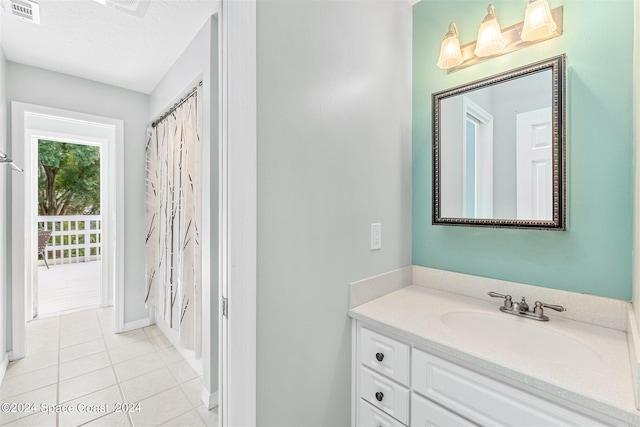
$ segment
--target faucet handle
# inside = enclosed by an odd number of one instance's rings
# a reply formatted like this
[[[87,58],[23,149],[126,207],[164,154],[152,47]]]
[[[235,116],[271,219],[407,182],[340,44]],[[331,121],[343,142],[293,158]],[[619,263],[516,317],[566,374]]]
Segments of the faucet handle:
[[[499,298],[504,298],[504,307],[510,309],[511,309],[513,304],[512,301],[512,297],[509,295],[504,295],[491,291],[487,293],[490,297]]]
[[[556,311],[562,312],[567,310],[563,306],[557,305],[547,304],[540,301],[536,301],[535,303],[534,314],[542,315],[543,313],[543,307],[552,309]]]

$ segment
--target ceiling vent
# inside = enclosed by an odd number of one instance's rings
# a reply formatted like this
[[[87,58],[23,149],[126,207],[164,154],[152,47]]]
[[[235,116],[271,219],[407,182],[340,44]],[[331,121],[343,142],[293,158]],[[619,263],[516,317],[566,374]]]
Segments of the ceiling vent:
[[[40,24],[40,12],[39,5],[36,1],[30,0],[8,0],[6,3],[9,9],[7,12],[12,15],[20,19],[37,24]]]
[[[152,0],[94,0],[106,6],[137,17],[142,18],[146,15]]]

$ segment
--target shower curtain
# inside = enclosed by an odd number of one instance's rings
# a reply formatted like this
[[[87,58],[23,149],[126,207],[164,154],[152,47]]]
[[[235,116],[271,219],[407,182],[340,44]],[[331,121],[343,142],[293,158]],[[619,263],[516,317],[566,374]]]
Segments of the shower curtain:
[[[153,128],[147,140],[146,149],[146,196],[147,200],[146,231],[146,285],[145,304],[156,308],[156,315],[161,317],[169,327],[178,332],[180,347],[194,352],[199,359],[201,351],[201,190],[201,109],[198,104],[200,97],[198,92],[194,92]]]

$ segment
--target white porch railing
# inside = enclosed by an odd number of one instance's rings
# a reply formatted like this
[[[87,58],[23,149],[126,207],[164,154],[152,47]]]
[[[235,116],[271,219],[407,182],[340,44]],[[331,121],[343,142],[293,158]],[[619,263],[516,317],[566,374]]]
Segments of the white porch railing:
[[[101,251],[101,215],[77,215],[75,216],[38,216],[38,230],[51,230],[52,233],[45,251],[49,265],[85,262],[100,259]]]

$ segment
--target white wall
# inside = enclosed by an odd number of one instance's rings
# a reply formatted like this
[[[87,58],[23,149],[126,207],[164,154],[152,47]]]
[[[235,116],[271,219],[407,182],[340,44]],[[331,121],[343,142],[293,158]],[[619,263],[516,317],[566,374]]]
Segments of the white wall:
[[[203,368],[203,387],[212,395],[218,388],[218,246],[218,70],[217,17],[212,17],[206,23],[186,49],[150,95],[150,112],[149,121],[154,120],[169,108],[187,92],[192,89],[194,82],[203,80],[203,154],[210,162],[203,162],[203,190],[209,194],[203,198],[203,221],[202,234],[207,245],[203,245],[203,299],[206,307],[203,311],[203,334],[207,334],[203,347],[203,357],[205,361]]]
[[[463,216],[463,148],[463,128],[460,124],[462,120],[463,102],[463,96],[445,98],[441,103],[440,117],[441,121],[440,139],[440,155],[441,163],[446,166],[440,168],[441,204],[441,216],[456,218]]]
[[[144,278],[145,203],[144,199],[145,179],[144,147],[146,126],[149,118],[149,96],[144,94],[37,68],[15,63],[7,62],[7,100],[16,101],[124,120],[124,167],[118,172],[124,174],[125,187],[124,202],[125,216],[124,231],[125,235],[124,256],[125,261],[124,270],[125,281],[124,286],[124,323],[140,320],[148,317],[148,311],[144,306]]]
[[[257,425],[334,426],[350,424],[351,332],[348,311],[348,284],[353,281],[411,264],[411,55],[412,11],[408,1],[345,2],[289,0],[257,3],[258,194],[257,373]],[[371,222],[382,222],[382,250],[369,251],[369,237]]]

